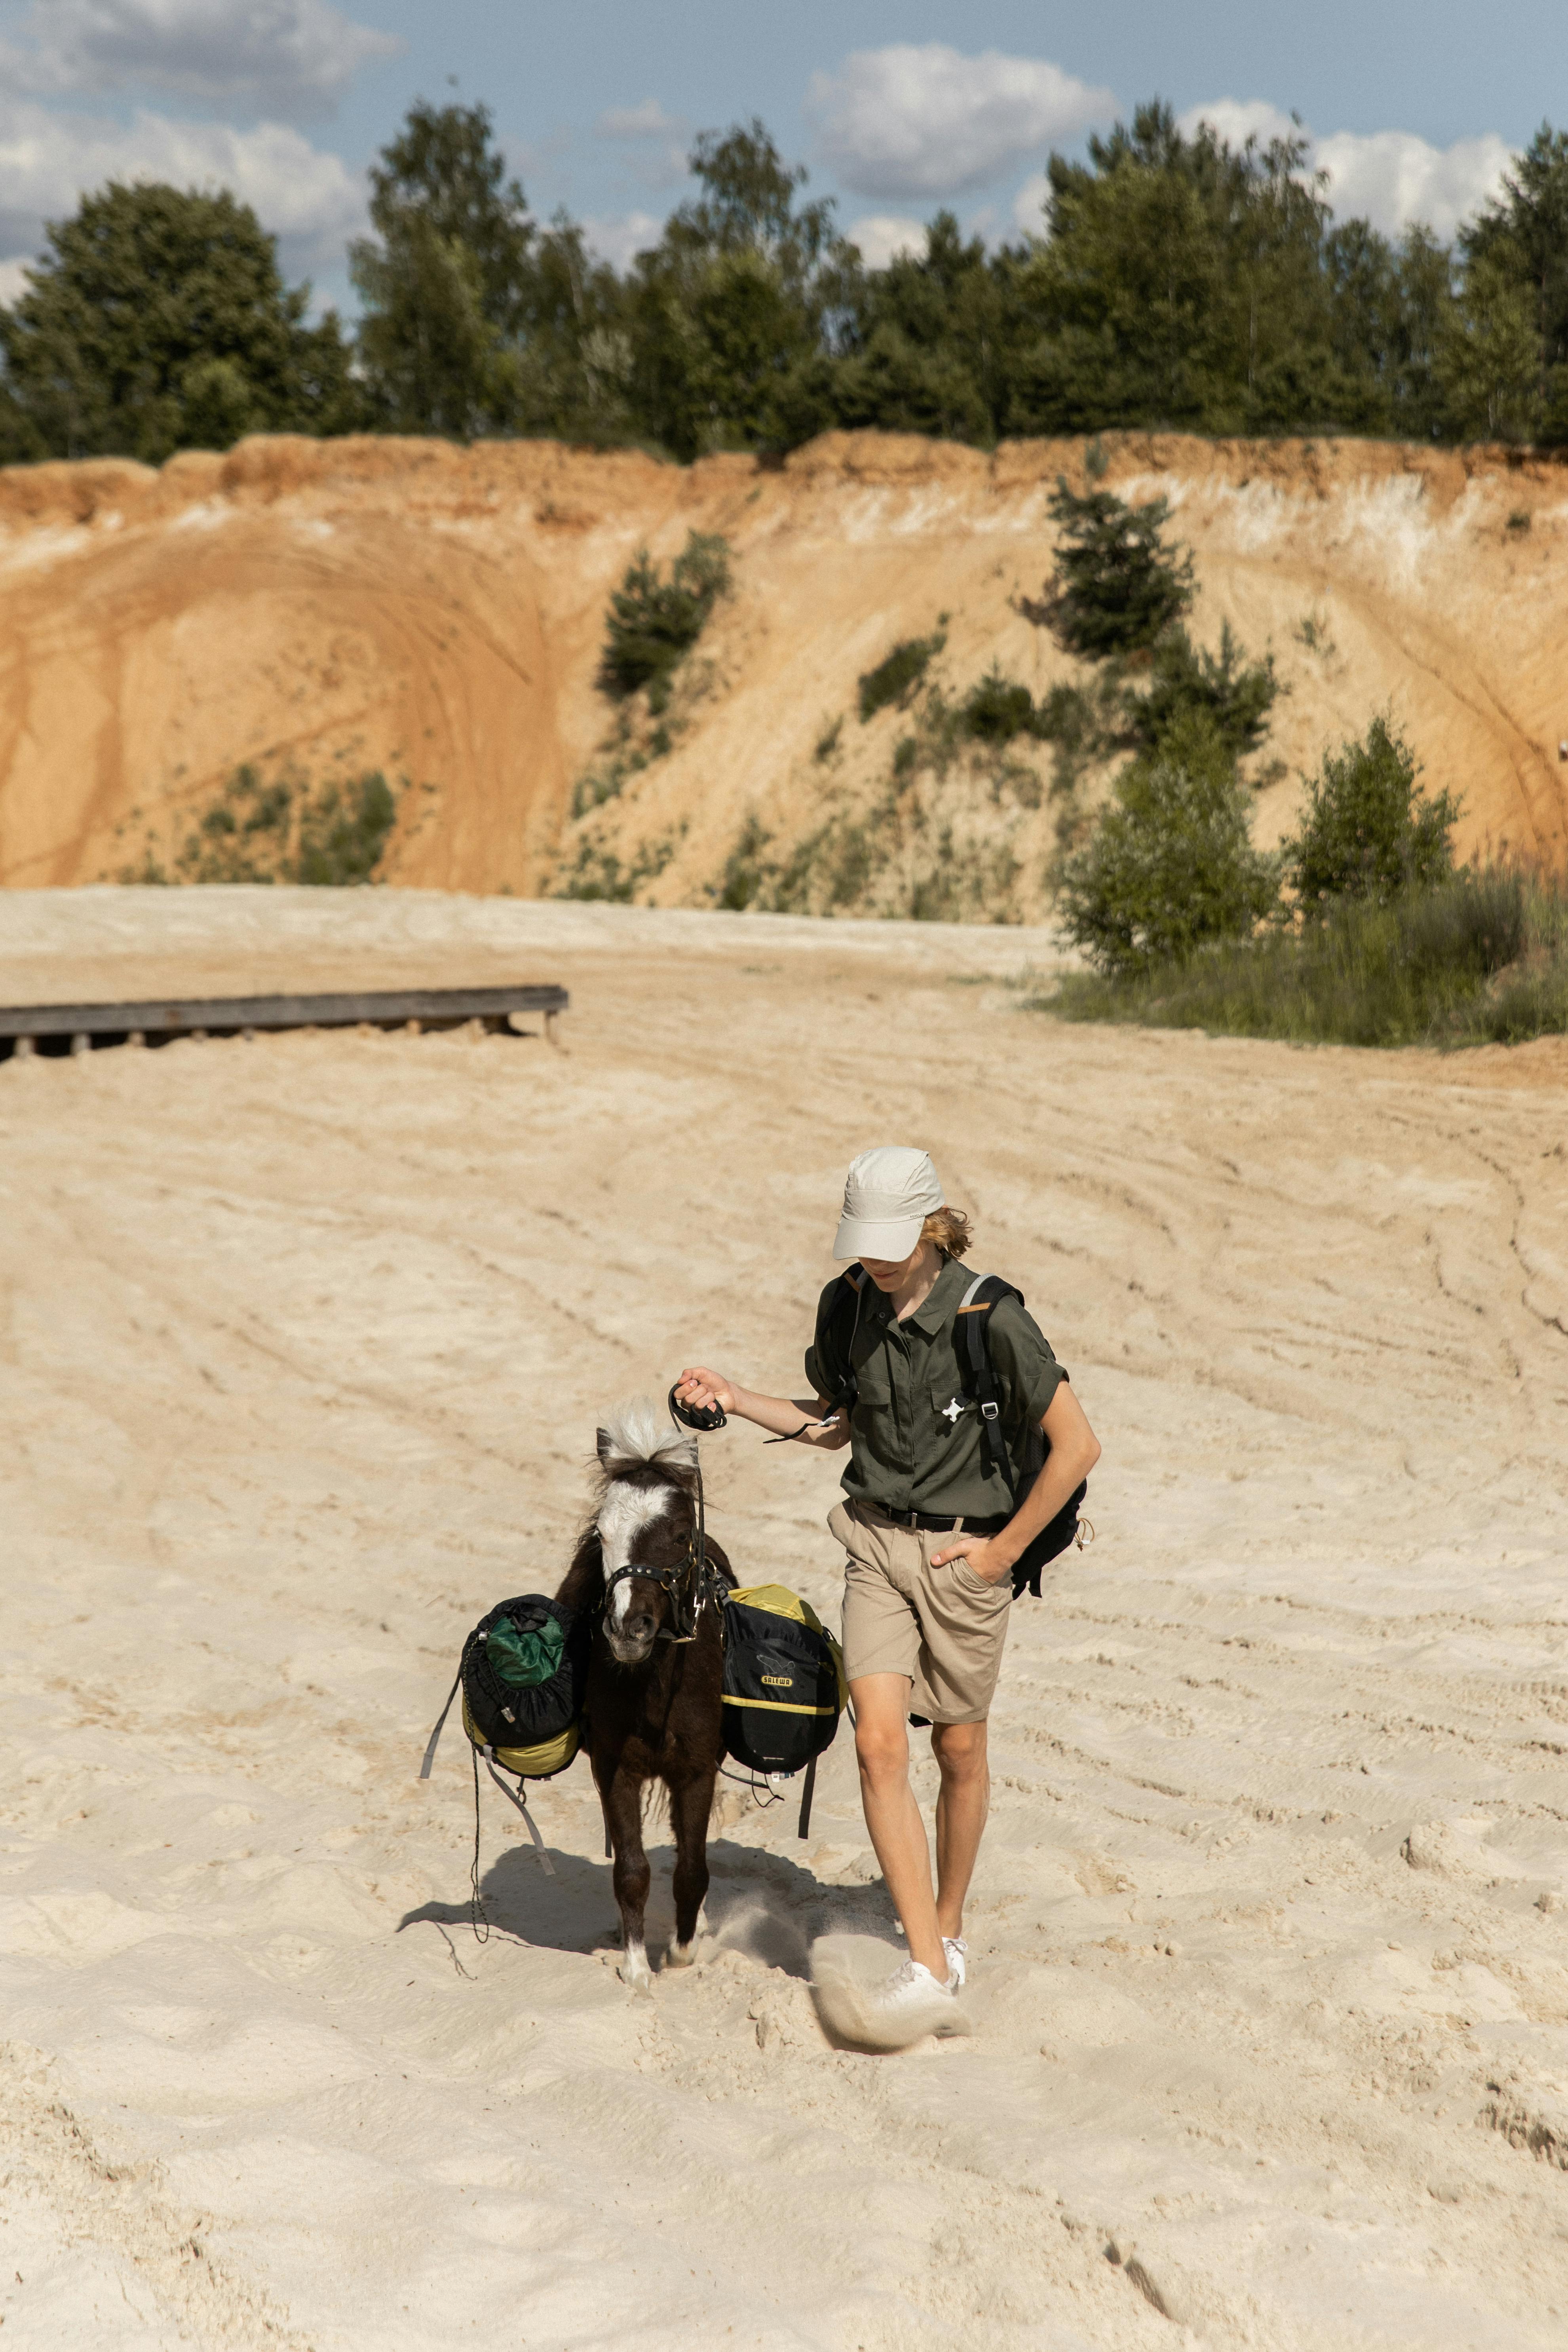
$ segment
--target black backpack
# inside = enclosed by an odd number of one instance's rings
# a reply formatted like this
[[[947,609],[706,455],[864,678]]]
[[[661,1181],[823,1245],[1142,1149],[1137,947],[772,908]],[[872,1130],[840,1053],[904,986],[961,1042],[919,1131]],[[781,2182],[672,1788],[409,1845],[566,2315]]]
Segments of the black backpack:
[[[955,1322],[963,1335],[961,1355],[970,1373],[980,1411],[983,1471],[986,1476],[1000,1475],[1015,1509],[1030,1491],[1050,1449],[1041,1432],[1033,1424],[1026,1430],[1022,1459],[1015,1475],[1001,1428],[1002,1402],[986,1339],[991,1309],[1006,1297],[1025,1307],[1024,1293],[997,1276],[978,1276],[973,1279],[956,1312]],[[1040,1597],[1040,1571],[1076,1539],[1079,1527],[1079,1509],[1088,1491],[1082,1481],[1059,1511],[1029,1544],[1012,1570],[1014,1597]],[[852,1411],[858,1389],[851,1354],[864,1287],[868,1278],[858,1263],[847,1270],[823,1323],[824,1333],[845,1326],[841,1359],[847,1370],[843,1386],[831,1402],[834,1410]]]

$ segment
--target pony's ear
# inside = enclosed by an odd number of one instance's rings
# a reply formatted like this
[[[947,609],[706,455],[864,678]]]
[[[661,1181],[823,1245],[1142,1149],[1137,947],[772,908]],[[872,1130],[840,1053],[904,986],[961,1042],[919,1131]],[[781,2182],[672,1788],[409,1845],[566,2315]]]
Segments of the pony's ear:
[[[607,1473],[611,1463],[616,1457],[616,1447],[610,1433],[601,1425],[596,1431],[596,1454],[601,1465]]]

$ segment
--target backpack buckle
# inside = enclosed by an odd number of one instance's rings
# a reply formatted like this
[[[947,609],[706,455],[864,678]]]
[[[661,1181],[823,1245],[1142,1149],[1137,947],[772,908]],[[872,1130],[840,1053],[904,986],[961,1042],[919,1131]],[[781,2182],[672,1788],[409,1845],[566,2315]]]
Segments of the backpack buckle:
[[[980,1408],[983,1416],[987,1423],[995,1423],[999,1418],[999,1405],[994,1402],[982,1402]]]

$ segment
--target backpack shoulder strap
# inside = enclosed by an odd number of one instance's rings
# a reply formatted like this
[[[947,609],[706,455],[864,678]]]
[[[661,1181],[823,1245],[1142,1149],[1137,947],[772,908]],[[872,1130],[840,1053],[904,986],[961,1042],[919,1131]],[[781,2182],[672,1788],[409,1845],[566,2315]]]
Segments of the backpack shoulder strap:
[[[829,1401],[834,1410],[853,1410],[857,1398],[858,1383],[852,1352],[864,1296],[869,1278],[858,1262],[850,1265],[840,1277],[823,1329],[844,1328],[842,1349],[843,1378],[837,1393]]]
[[[982,1455],[984,1473],[999,1472],[1010,1488],[1015,1485],[1000,1426],[1001,1407],[987,1339],[991,1310],[1005,1298],[1012,1297],[1024,1304],[1023,1293],[997,1276],[978,1275],[973,1280],[955,1312],[955,1324],[963,1336],[961,1345],[973,1381],[982,1419]]]

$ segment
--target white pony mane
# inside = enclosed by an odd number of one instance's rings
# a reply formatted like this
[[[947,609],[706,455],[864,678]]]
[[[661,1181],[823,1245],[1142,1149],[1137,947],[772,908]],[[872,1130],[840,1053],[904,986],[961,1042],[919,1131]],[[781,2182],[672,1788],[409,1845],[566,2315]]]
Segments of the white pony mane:
[[[645,1396],[622,1402],[606,1415],[597,1433],[598,1459],[606,1483],[634,1467],[645,1465],[661,1468],[684,1484],[698,1466],[699,1452],[696,1438],[679,1433],[665,1410]]]

